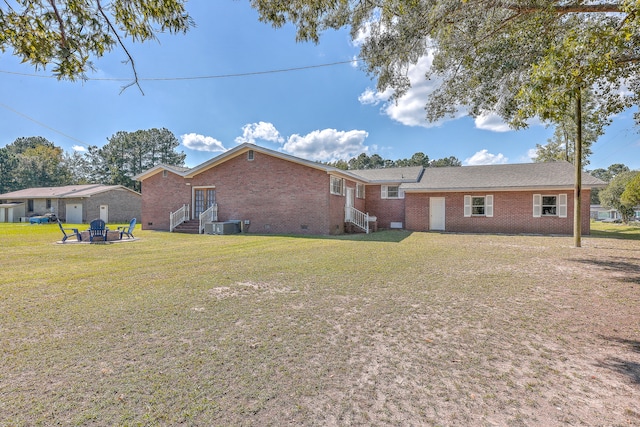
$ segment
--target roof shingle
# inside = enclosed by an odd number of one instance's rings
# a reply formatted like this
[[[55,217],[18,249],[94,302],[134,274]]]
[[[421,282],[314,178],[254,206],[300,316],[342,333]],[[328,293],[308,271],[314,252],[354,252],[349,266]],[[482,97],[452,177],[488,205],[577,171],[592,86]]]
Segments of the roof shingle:
[[[574,186],[574,166],[567,162],[551,162],[547,163],[535,163],[471,166],[436,168],[426,168],[419,182],[406,183],[401,186],[405,191],[449,191],[499,189],[506,190],[510,189],[539,188],[564,188]],[[582,178],[582,184],[585,188],[606,186],[606,183],[584,172]]]

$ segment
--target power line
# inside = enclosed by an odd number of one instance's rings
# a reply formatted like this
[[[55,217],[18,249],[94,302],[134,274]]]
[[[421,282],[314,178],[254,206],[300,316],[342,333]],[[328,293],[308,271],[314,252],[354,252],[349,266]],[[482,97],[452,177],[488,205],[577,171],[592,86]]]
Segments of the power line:
[[[77,142],[83,146],[88,147],[89,145],[82,141],[76,138],[66,134],[33,118],[2,103],[0,103],[0,106],[31,121],[41,126],[50,130],[67,138]]]
[[[347,61],[340,61],[329,63],[279,69],[239,73],[216,75],[197,76],[187,77],[170,77],[148,78],[140,78],[139,81],[174,81],[191,80],[218,79],[250,76],[270,74],[290,72],[347,64],[357,62],[358,58]],[[88,144],[35,119],[0,102],[0,106],[62,136],[77,142],[88,148]],[[4,70],[0,70],[0,73],[29,77],[42,78],[57,78],[54,76],[49,76],[37,74],[22,73]],[[88,81],[127,81],[132,80],[129,78],[87,78]]]
[[[278,69],[258,71],[226,74],[197,76],[177,77],[163,77],[139,78],[138,81],[171,81],[194,80],[218,79],[244,77],[269,74],[283,73],[341,65],[357,62],[359,58],[349,60],[303,66]],[[0,73],[29,77],[44,78],[58,78],[54,76],[43,75],[0,70]],[[87,77],[84,81],[130,81],[132,78],[95,78]]]

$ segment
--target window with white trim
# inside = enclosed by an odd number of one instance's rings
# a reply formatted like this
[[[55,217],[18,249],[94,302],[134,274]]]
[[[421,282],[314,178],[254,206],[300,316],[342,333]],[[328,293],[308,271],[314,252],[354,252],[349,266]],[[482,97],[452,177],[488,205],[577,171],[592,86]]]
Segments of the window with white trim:
[[[247,160],[249,161],[253,161],[254,159],[254,150],[248,150],[247,155]]]
[[[563,218],[567,218],[567,194],[550,195],[533,194],[533,217],[552,217],[554,216]]]
[[[478,196],[464,195],[464,216],[467,217],[478,216],[493,217],[493,195]]]
[[[363,199],[365,198],[365,185],[363,184],[358,184],[357,182],[356,187],[356,198]]]
[[[381,199],[404,199],[404,193],[399,187],[399,185],[381,185]]]
[[[336,195],[344,195],[344,180],[345,179],[332,176],[330,178],[330,193]]]

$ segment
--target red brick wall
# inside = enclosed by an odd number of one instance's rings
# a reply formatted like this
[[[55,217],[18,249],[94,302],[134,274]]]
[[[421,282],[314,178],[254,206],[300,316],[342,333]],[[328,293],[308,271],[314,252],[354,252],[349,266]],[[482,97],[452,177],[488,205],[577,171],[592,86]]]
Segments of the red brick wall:
[[[191,188],[185,184],[185,179],[171,172],[167,172],[167,177],[163,177],[163,173],[161,172],[146,179],[142,182],[142,229],[157,230],[169,230],[170,224],[169,216],[171,212],[175,211],[184,205],[191,203]]]
[[[329,196],[329,175],[321,171],[254,151],[254,160],[249,161],[245,152],[190,179],[185,179],[170,173],[168,177],[162,179],[162,173],[154,175],[143,182],[143,228],[169,230],[169,213],[186,204],[192,204],[192,188],[199,186],[215,186],[219,220],[250,220],[249,232],[257,233],[302,234],[324,234],[335,233],[335,225],[342,233],[344,218],[344,196]]]
[[[366,197],[365,202],[365,207],[364,211],[369,213],[369,214],[377,217],[378,228],[389,229],[391,222],[403,222],[403,228],[406,228],[405,219],[405,205],[406,199],[381,199],[381,185],[367,185],[365,193]]]
[[[429,231],[429,197],[444,197],[446,217],[445,224],[445,231],[477,233],[516,233],[539,234],[560,234],[571,235],[573,231],[573,191],[562,191],[554,190],[550,191],[460,193],[406,193],[406,228],[415,231]],[[533,194],[553,195],[560,194],[567,194],[567,218],[551,217],[533,218]],[[464,217],[464,195],[482,196],[492,194],[494,198],[494,217]],[[589,208],[590,190],[584,190],[582,196],[582,233],[586,235],[590,234]]]
[[[191,180],[193,186],[208,185],[215,185],[219,220],[250,220],[249,232],[261,233],[296,234],[330,234],[329,218],[327,214],[329,205],[329,175],[322,171],[254,151],[254,160],[248,161],[246,151],[223,163],[200,174]]]

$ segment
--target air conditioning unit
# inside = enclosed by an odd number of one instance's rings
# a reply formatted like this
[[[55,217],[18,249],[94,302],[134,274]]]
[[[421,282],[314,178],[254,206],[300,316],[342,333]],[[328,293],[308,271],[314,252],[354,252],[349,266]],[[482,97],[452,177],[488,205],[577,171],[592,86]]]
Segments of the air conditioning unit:
[[[205,224],[204,232],[207,234],[225,235],[230,234],[235,234],[240,232],[240,221],[226,221],[224,222],[214,222]]]

